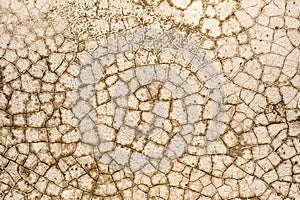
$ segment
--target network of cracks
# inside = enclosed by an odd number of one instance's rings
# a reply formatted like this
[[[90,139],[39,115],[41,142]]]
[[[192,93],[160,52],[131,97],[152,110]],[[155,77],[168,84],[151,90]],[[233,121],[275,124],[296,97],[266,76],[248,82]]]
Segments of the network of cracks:
[[[300,199],[300,125],[299,121],[300,89],[300,1],[248,1],[183,1],[179,0],[157,1],[146,0],[142,1],[18,1],[0,1],[0,81],[0,199],[190,199]]]

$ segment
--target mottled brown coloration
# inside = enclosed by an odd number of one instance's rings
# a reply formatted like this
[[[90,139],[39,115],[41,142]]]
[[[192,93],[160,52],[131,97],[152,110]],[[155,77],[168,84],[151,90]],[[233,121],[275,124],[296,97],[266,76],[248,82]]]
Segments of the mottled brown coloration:
[[[275,0],[271,1],[255,0],[229,1],[195,0],[130,0],[101,1],[1,0],[0,5],[0,184],[0,199],[32,199],[235,199],[300,199],[300,110],[300,48],[300,0]],[[167,51],[153,51],[138,45],[138,51],[130,52],[116,50],[115,55],[94,51],[100,46],[108,47],[113,51],[114,46],[103,43],[107,38],[144,27],[150,27],[156,30],[162,29],[195,38],[200,48],[194,51],[201,50],[212,63],[205,63],[204,66],[213,66],[213,75],[218,75],[218,79],[209,80],[210,73],[194,73],[193,64]],[[193,124],[193,136],[190,140],[187,133],[184,153],[169,156],[170,160],[158,159],[167,154],[158,147],[166,147],[177,133],[184,134],[183,124]],[[222,118],[213,119],[216,95],[204,86],[216,84],[220,79],[222,96],[224,101]],[[109,65],[103,78],[99,73],[93,76],[101,79],[91,83],[90,61],[97,62],[101,60],[98,55],[105,55],[103,63],[95,66]],[[193,90],[200,90],[194,96],[183,100],[186,110],[181,112],[178,97],[187,96],[183,89],[185,80]],[[123,102],[124,96],[129,109],[122,123],[131,127],[121,129],[114,119],[120,115]],[[102,123],[104,131],[84,133],[88,132],[79,128],[93,127]],[[95,122],[81,120],[86,108],[93,110],[91,117]],[[135,69],[150,64],[161,67],[159,72],[148,68]],[[209,127],[218,127],[217,121],[223,125],[222,129],[209,133]],[[79,96],[84,102],[79,105],[74,91],[82,91]],[[164,65],[175,73],[163,76]],[[141,161],[153,162],[153,166],[147,165],[141,171]],[[140,134],[131,134],[132,127],[138,127]],[[155,135],[151,128],[156,126],[162,131]],[[115,94],[116,109],[109,104]],[[79,90],[77,80],[87,81]],[[160,117],[165,119],[163,126],[156,121]],[[180,42],[171,36],[167,41]],[[104,154],[105,150],[111,150],[113,154]],[[163,83],[152,79],[164,79]],[[131,156],[136,156],[130,165]],[[213,145],[208,148],[210,139]],[[91,107],[86,107],[89,100]],[[190,77],[187,68],[192,72]],[[96,91],[93,95],[88,91]]]

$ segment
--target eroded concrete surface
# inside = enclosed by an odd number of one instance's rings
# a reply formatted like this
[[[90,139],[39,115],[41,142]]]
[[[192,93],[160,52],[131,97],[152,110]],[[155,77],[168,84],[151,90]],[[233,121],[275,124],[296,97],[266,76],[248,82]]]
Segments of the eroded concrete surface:
[[[1,68],[0,115],[0,199],[175,199],[300,199],[300,114],[299,110],[300,104],[300,1],[260,0],[224,1],[156,0],[46,1],[32,1],[0,0],[0,64]]]

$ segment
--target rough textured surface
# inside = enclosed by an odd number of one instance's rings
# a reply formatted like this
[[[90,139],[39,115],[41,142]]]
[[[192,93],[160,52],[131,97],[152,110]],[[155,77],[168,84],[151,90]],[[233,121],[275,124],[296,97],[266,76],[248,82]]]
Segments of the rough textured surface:
[[[186,0],[103,0],[99,1],[29,0],[1,0],[0,5],[0,193],[0,199],[167,199],[300,199],[300,6],[300,0],[244,0],[240,1]]]

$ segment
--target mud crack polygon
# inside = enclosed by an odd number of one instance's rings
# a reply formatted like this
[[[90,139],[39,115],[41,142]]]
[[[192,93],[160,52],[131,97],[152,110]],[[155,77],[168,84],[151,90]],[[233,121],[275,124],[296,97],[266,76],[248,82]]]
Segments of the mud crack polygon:
[[[222,76],[196,40],[191,37],[175,32],[158,28],[142,28],[111,35],[103,40],[83,65],[79,74],[74,92],[75,103],[73,111],[78,123],[77,130],[81,133],[83,142],[89,144],[94,155],[103,163],[117,169],[128,167],[134,172],[141,170],[146,171],[153,171],[165,168],[173,161],[187,152],[199,156],[212,153],[216,141],[224,129],[222,121],[224,114],[222,88]],[[194,137],[200,138],[196,147],[189,151],[190,144]]]

